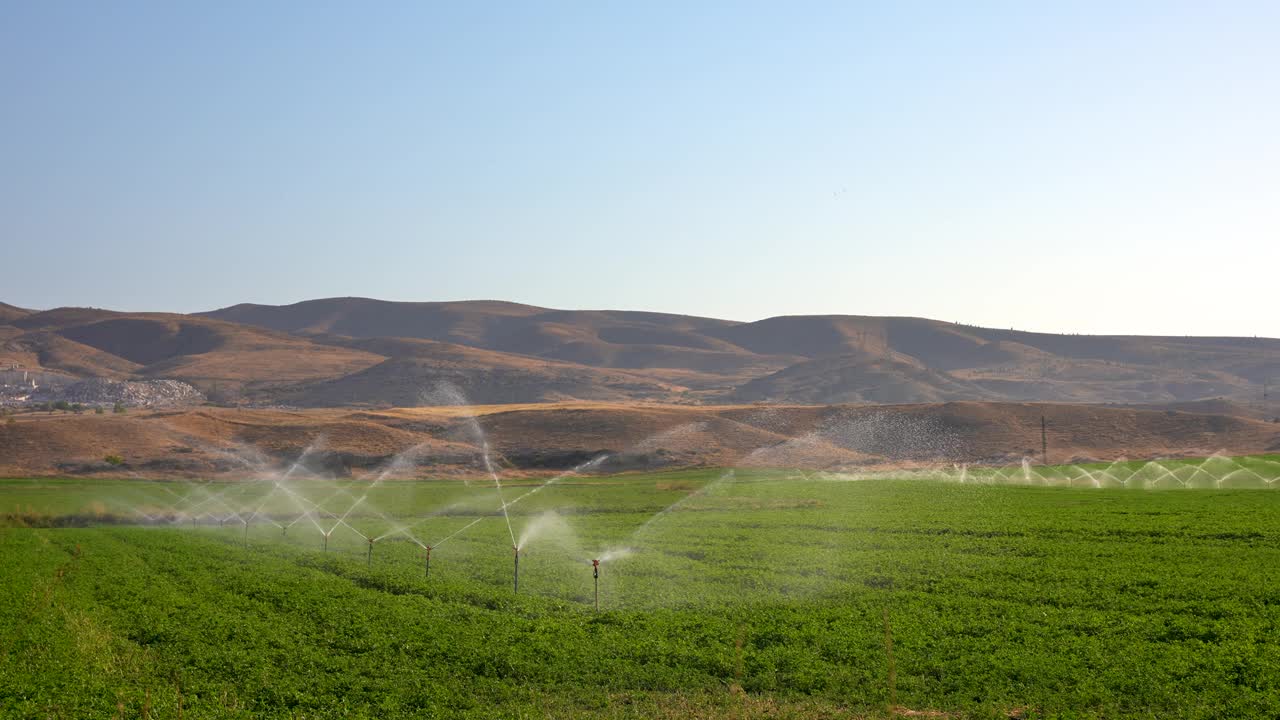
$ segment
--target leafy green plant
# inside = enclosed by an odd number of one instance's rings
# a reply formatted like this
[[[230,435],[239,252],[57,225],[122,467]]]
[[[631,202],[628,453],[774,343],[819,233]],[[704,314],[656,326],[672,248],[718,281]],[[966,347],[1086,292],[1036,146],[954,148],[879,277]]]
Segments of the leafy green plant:
[[[364,496],[321,552],[319,530],[308,518],[280,532],[307,505],[266,483],[103,480],[0,481],[0,508],[25,508],[0,535],[0,687],[23,689],[0,696],[0,715],[18,717],[170,717],[207,717],[409,718],[418,717],[885,717],[886,705],[956,717],[1273,717],[1280,713],[1280,650],[1272,633],[1280,605],[1275,548],[1280,545],[1280,493],[1273,490],[1168,491],[947,484],[915,480],[804,480],[782,473],[706,470],[596,478],[554,485],[510,507],[518,537],[549,510],[558,510],[563,532],[529,540],[521,560],[521,594],[511,592],[511,542],[490,484],[444,480],[386,483],[308,481],[291,487],[337,517]],[[251,527],[222,527],[211,517],[189,526],[130,527],[131,510],[190,506],[211,498],[205,507],[262,509]],[[592,610],[591,559],[603,549],[626,547],[633,554],[601,565],[601,612]],[[435,545],[430,577],[424,577],[421,550],[399,528]],[[509,500],[539,483],[524,480],[503,484]],[[366,567],[367,542],[357,532],[382,539]],[[73,525],[81,516],[93,516],[92,528]]]

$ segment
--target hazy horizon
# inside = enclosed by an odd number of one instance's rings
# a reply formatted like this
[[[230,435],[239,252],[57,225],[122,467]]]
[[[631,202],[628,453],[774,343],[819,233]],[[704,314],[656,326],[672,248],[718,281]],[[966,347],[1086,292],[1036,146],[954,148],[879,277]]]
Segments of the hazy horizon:
[[[610,7],[575,5],[315,7],[301,4],[186,6],[130,2],[113,6],[15,5],[0,11],[0,145],[8,170],[0,180],[0,231],[7,268],[0,301],[25,307],[92,306],[131,311],[203,312],[243,302],[281,304],[342,295],[415,302],[489,298],[555,308],[655,311],[748,321],[781,315],[827,314],[924,317],[979,326],[1060,333],[1280,337],[1272,268],[1280,266],[1280,82],[1274,33],[1280,6],[1264,3],[1080,3],[1061,8],[993,2],[964,7],[917,2],[885,7],[822,4]]]

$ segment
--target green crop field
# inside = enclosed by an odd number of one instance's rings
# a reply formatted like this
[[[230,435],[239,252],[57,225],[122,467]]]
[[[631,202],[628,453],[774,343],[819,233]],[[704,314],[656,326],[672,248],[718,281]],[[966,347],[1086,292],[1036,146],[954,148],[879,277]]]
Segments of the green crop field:
[[[1280,714],[1280,490],[1275,457],[1181,464],[1164,474],[1133,464],[1036,472],[964,470],[967,482],[717,470],[503,482],[509,525],[492,479],[366,482],[307,479],[214,483],[72,480],[0,480],[0,550],[0,716],[24,718],[881,717],[916,711],[938,717],[1275,717]],[[590,560],[600,559],[598,611]],[[520,546],[518,592],[514,591],[514,543]]]

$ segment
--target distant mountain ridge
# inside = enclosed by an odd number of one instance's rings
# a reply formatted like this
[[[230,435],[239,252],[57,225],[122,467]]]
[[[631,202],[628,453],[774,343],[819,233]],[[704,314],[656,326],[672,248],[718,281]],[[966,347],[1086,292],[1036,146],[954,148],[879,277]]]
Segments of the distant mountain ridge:
[[[313,407],[424,404],[423,393],[447,380],[481,403],[520,403],[569,400],[705,403],[744,402],[824,404],[850,402],[1039,401],[1159,405],[1219,399],[1257,407],[1265,383],[1280,384],[1280,339],[1059,335],[974,327],[919,318],[830,315],[777,317],[751,322],[637,311],[568,311],[497,301],[397,302],[360,298],[328,298],[281,306],[244,304],[192,315],[62,308],[36,313],[0,303],[0,365],[119,379],[168,377],[188,381],[218,399]]]

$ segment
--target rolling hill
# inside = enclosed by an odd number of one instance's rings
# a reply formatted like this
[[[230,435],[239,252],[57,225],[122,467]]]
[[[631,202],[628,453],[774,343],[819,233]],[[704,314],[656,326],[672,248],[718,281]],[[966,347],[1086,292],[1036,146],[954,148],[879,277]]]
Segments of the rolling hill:
[[[0,324],[9,323],[31,314],[31,311],[4,303],[0,303]]]
[[[295,333],[330,333],[360,338],[399,337],[432,340],[595,367],[643,370],[674,369],[689,373],[695,379],[717,386],[782,368],[800,358],[796,356],[765,357],[714,336],[713,332],[734,326],[731,321],[656,313],[613,311],[565,311],[489,301],[437,303],[405,303],[355,298],[335,298],[281,306],[240,305],[208,313],[204,316]]]
[[[54,370],[81,377],[136,378],[163,378],[183,380],[203,388],[221,384],[223,389],[254,388],[344,375],[376,364],[384,358],[357,350],[320,345],[296,336],[194,316],[155,313],[131,314],[65,309],[29,315],[13,324],[23,332],[0,345],[0,360],[35,369]]]
[[[479,403],[519,403],[575,400],[701,404],[753,402],[795,404],[975,401],[1114,403],[1136,405],[1230,401],[1260,418],[1280,411],[1260,402],[1264,383],[1280,383],[1280,339],[1060,335],[975,327],[910,317],[784,316],[745,322],[650,312],[557,310],[504,302],[393,302],[361,298],[330,298],[281,306],[239,305],[200,314],[122,313],[90,308],[59,308],[38,313],[0,304],[0,362],[83,377],[184,379],[221,400],[306,407],[418,405],[429,401],[434,386],[448,384]]]
[[[175,379],[189,382],[219,400],[318,407],[356,405],[418,405],[428,401],[423,395],[444,382],[479,402],[536,402],[568,399],[623,400],[642,398],[669,399],[686,390],[683,386],[623,370],[602,369],[566,362],[413,338],[350,338],[342,336],[293,334],[199,316],[152,313],[131,314],[68,308],[21,317],[18,324],[0,325],[0,366],[62,373],[69,376],[120,379]]]
[[[784,399],[789,402],[814,403],[894,403],[937,402],[984,397],[988,399],[1004,398],[1002,393],[984,391],[981,387],[926,367],[915,358],[891,352],[881,357],[863,352],[838,355],[803,361],[767,376],[749,381],[735,390],[732,395],[733,400],[745,402]]]
[[[846,316],[783,316],[747,323],[660,313],[556,310],[499,302],[400,303],[359,298],[332,298],[284,306],[238,305],[205,315],[293,333],[335,333],[363,339],[389,335],[439,341],[599,368],[622,369],[687,389],[681,397],[698,401],[837,402],[927,402],[947,400],[990,400],[1141,403],[1185,402],[1217,398],[1257,403],[1264,381],[1280,377],[1280,339],[1060,335],[974,327],[919,318]]]
[[[401,338],[352,339],[339,336],[314,337],[319,342],[379,355],[388,359],[361,371],[333,379],[292,386],[272,395],[278,402],[307,407],[333,407],[365,404],[406,407],[434,404],[429,393],[443,384],[456,389],[469,401],[484,404],[547,402],[570,399],[618,401],[647,398],[665,399],[682,389],[638,374],[603,369],[428,340]]]

